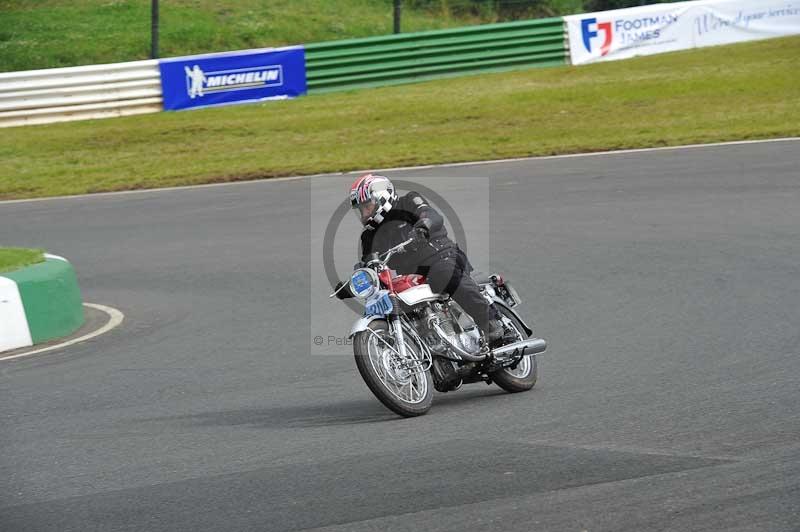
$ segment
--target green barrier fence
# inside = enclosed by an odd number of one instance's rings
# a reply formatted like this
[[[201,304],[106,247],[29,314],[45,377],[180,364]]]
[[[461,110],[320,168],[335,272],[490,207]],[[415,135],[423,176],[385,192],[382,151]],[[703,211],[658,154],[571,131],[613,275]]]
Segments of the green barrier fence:
[[[453,29],[306,44],[306,57],[308,92],[312,94],[366,87],[389,85],[479,72],[512,70],[524,68],[562,65],[567,62],[568,52],[563,18],[551,18],[515,22],[482,25]]]

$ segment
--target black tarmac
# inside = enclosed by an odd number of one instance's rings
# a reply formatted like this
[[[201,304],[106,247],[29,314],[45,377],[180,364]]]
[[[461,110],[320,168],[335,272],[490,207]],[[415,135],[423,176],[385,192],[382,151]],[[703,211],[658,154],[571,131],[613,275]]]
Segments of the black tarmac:
[[[781,142],[509,162],[388,172],[390,176],[423,182],[426,176],[491,177],[491,256],[524,297],[522,312],[550,344],[540,362],[540,381],[531,392],[513,395],[481,384],[437,396],[428,416],[401,420],[372,398],[349,356],[311,355],[311,305],[339,306],[311,288],[309,278],[320,269],[311,250],[310,193],[329,192],[332,203],[344,199],[341,181],[326,177],[18,203],[0,203],[0,240],[4,245],[37,246],[72,259],[86,300],[121,309],[125,323],[108,334],[60,351],[0,363],[0,529],[4,531],[446,531],[795,531],[800,530],[800,141]],[[354,315],[333,310],[325,324],[346,334]],[[448,198],[464,193],[455,178]]]

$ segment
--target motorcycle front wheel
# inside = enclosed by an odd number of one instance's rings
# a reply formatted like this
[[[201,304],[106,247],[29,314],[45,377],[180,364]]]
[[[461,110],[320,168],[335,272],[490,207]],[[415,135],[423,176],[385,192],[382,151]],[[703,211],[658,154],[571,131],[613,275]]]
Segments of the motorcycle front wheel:
[[[363,379],[371,391],[387,408],[404,417],[412,417],[425,414],[431,407],[433,396],[433,384],[429,369],[424,367],[424,358],[419,347],[406,337],[405,341],[408,360],[403,360],[397,348],[395,339],[390,332],[388,323],[384,320],[375,320],[368,325],[368,329],[357,333],[354,338],[353,345],[356,365]]]

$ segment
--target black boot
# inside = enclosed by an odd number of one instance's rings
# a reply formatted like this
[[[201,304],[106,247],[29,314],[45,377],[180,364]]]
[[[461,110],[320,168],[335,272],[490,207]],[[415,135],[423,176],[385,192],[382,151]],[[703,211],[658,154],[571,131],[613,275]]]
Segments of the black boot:
[[[505,332],[502,322],[498,319],[491,319],[480,327],[482,328],[487,344],[490,348],[495,348],[502,344]]]
[[[494,345],[490,347],[494,348],[503,346],[519,341],[520,339],[517,332],[513,329],[505,326],[503,326],[503,335],[499,341]]]
[[[494,314],[494,318],[490,319],[480,327],[484,332],[488,347],[492,349],[518,341],[520,339],[514,330],[505,326],[501,320],[502,316],[494,303],[490,304],[490,316]]]

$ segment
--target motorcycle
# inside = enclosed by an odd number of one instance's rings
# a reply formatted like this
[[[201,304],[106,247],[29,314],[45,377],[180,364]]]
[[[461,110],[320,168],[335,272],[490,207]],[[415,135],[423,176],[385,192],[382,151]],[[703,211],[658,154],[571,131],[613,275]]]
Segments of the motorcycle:
[[[432,406],[433,390],[448,392],[457,390],[464,384],[479,382],[492,383],[511,393],[530,390],[537,383],[538,371],[536,356],[546,350],[546,340],[532,336],[533,332],[515,310],[522,300],[509,282],[497,273],[475,279],[487,301],[496,305],[505,326],[515,333],[517,341],[490,349],[483,333],[473,320],[449,295],[434,293],[422,275],[397,275],[387,265],[393,254],[402,253],[416,242],[413,237],[380,254],[372,253],[362,266],[355,269],[348,283],[343,283],[330,297],[337,296],[339,291],[347,289],[340,298],[355,297],[365,305],[364,316],[353,325],[349,336],[352,340],[356,365],[364,381],[375,396],[389,409],[404,417],[424,415]]]

